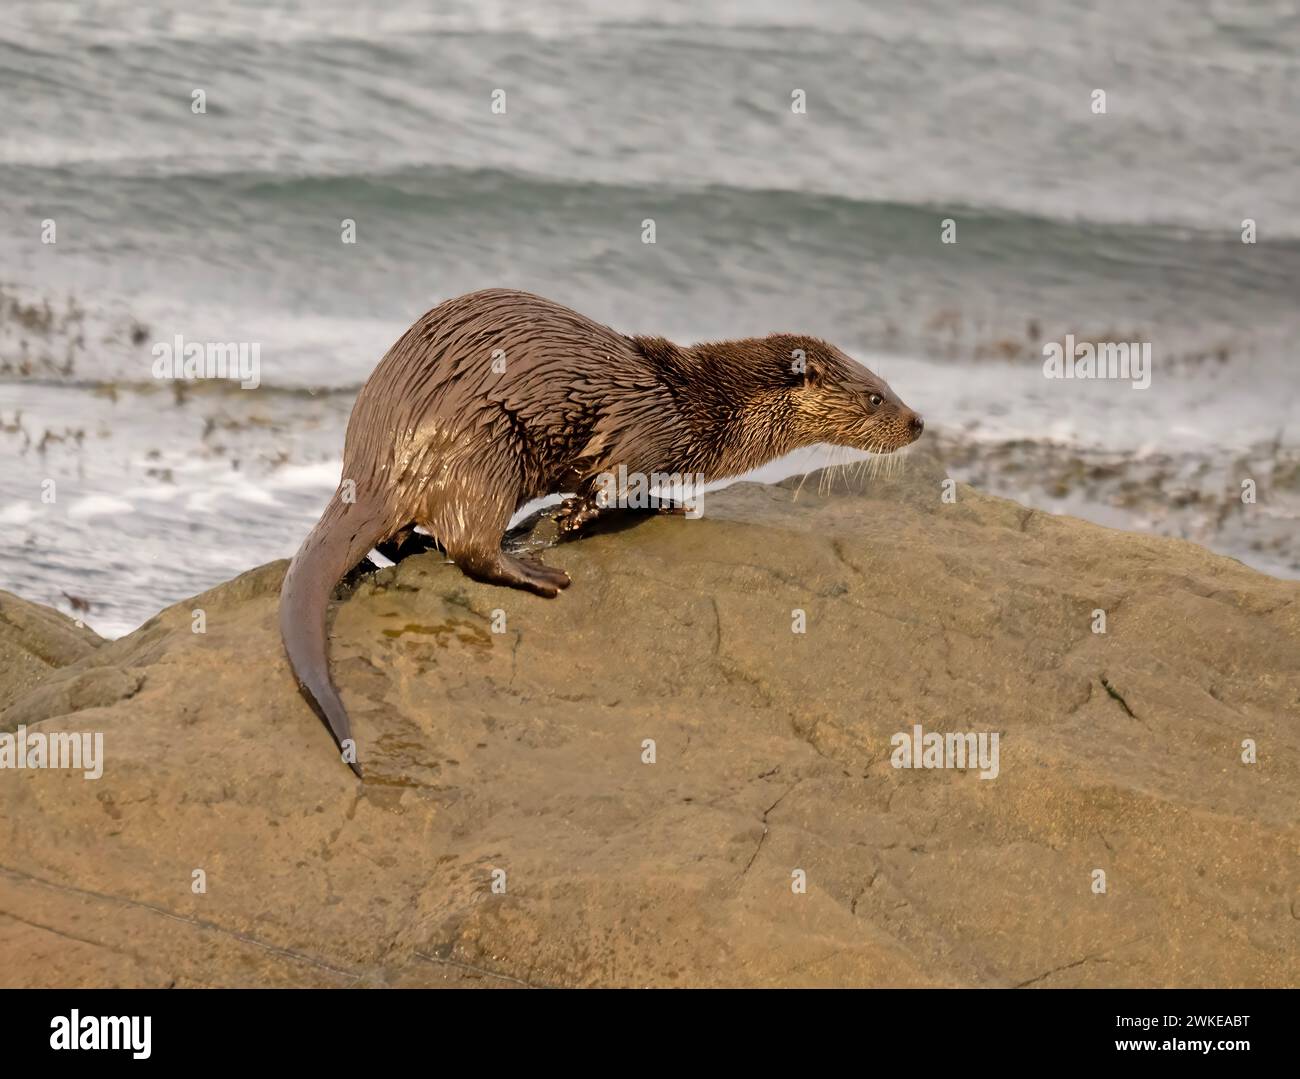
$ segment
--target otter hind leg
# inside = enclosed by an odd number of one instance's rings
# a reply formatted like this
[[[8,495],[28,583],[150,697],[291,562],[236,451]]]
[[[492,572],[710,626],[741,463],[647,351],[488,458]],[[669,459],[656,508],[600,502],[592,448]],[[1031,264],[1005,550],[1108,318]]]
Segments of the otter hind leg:
[[[522,557],[506,553],[502,545],[508,523],[519,502],[521,483],[518,475],[488,477],[466,473],[444,482],[437,491],[431,493],[418,523],[439,539],[448,557],[469,577],[479,581],[522,589],[547,598],[553,597],[570,584],[570,577],[562,570],[547,566],[534,557]]]

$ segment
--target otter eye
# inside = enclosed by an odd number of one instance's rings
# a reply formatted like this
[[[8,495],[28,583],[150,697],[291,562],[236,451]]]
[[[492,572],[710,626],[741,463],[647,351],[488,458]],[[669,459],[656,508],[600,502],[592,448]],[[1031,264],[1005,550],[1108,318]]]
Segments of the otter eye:
[[[874,393],[868,397],[870,404],[874,407],[879,407],[882,402],[882,395]]]

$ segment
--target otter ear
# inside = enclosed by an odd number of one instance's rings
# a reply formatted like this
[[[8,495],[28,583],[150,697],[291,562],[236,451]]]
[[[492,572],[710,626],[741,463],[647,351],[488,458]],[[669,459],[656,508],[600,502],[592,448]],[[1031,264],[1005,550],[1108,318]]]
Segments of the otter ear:
[[[791,349],[789,361],[789,382],[792,387],[807,386],[816,386],[822,383],[825,371],[822,361],[814,355],[810,355],[804,348]]]

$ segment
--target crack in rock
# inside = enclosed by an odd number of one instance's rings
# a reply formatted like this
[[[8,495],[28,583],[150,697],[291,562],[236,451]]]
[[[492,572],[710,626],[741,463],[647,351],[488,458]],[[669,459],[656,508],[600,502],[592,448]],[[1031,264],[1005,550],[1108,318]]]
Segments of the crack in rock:
[[[1131,718],[1137,720],[1138,718],[1128,705],[1125,699],[1111,684],[1103,674],[1100,678],[1100,681],[1107,694],[1119,704],[1127,715]]]
[[[763,811],[761,816],[762,832],[752,855],[741,874],[742,879],[747,874],[757,858],[767,836],[769,829],[767,821],[768,815],[778,807],[785,799],[803,780],[799,779],[794,782],[773,804]]]
[[[545,987],[517,977],[464,962],[430,955],[418,951],[411,953],[417,958],[431,964],[446,966],[472,973],[505,981],[524,988],[535,989]]]
[[[1049,970],[1038,976],[1017,984],[1013,988],[1024,988],[1037,983],[1056,973],[1074,968],[1091,961],[1095,961],[1104,963],[1109,961],[1101,956],[1086,956],[1080,960]]]

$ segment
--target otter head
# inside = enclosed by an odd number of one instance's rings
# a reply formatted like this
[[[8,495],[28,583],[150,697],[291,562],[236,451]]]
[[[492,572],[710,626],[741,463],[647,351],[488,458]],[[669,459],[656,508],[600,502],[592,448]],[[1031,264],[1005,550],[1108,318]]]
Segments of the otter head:
[[[892,453],[918,440],[924,428],[923,419],[894,393],[885,381],[835,347],[818,339],[780,335],[771,341],[780,349],[789,368],[786,392],[792,413],[792,425],[807,444],[822,442],[880,454]]]

